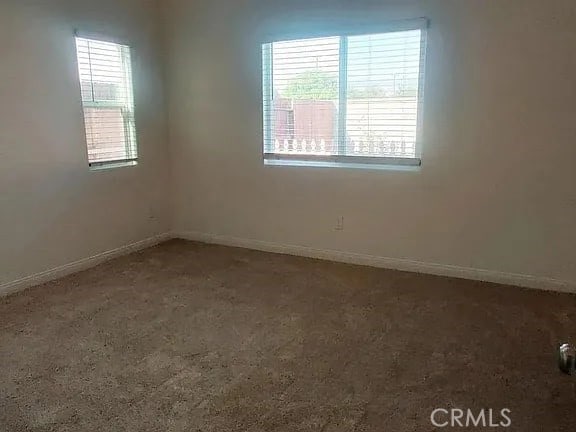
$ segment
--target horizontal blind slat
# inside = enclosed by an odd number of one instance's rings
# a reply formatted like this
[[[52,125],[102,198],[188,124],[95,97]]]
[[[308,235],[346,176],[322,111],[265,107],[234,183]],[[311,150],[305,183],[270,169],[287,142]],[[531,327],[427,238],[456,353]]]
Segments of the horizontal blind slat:
[[[130,58],[130,51],[128,47],[108,42],[77,38],[77,49],[78,67],[81,84],[82,98],[89,163],[100,162],[108,160],[116,161],[121,160],[135,160],[137,156],[133,116],[134,108]]]
[[[342,109],[346,109],[344,145],[346,154],[382,157],[390,156],[412,158],[416,156],[416,145],[420,96],[422,31],[410,30],[379,34],[348,36],[345,42],[345,59],[340,58],[340,37],[334,37],[284,41],[265,45],[263,49],[264,101],[265,129],[265,148],[273,152],[296,154],[334,154],[338,153],[339,93],[347,98]],[[339,76],[343,60],[346,62],[346,87],[343,92],[340,88]],[[271,53],[266,56],[266,48]],[[270,84],[270,92],[265,88]]]

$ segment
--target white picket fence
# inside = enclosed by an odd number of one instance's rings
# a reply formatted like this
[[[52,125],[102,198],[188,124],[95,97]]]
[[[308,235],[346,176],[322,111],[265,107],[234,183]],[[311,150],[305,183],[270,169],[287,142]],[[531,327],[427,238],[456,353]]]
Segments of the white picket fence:
[[[274,143],[274,153],[283,154],[321,155],[326,155],[330,154],[324,139],[318,140],[305,140],[307,139],[298,140],[294,139],[290,140],[287,139],[281,140],[276,139]]]
[[[402,141],[369,141],[355,140],[348,143],[346,154],[352,156],[361,156],[402,157],[415,157],[415,147],[413,143]],[[325,139],[315,140],[306,140],[286,139],[282,140],[276,139],[274,143],[273,153],[280,154],[315,155],[327,155],[334,154],[326,144]]]

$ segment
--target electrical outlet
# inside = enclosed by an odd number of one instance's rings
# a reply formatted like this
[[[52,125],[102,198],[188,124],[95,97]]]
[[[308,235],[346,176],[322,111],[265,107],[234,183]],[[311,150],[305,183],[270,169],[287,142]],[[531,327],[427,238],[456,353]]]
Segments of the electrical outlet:
[[[337,221],[335,229],[337,231],[343,231],[344,229],[344,218],[343,216],[339,216],[337,219]]]
[[[148,219],[152,221],[156,221],[156,219],[157,219],[155,210],[151,205],[148,210]]]

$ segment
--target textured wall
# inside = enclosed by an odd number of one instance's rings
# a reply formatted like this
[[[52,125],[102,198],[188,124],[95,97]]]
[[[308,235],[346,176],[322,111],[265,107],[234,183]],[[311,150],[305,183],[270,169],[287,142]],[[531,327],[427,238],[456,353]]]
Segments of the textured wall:
[[[156,2],[131,0],[75,1],[8,0],[0,2],[0,184],[0,285],[162,233],[169,229],[168,175],[169,171],[162,75],[161,33]],[[133,45],[134,77],[140,160],[139,166],[96,172],[89,172],[75,53],[74,29],[87,33],[101,34]]]
[[[192,231],[458,266],[576,281],[576,192],[575,99],[576,91],[576,4],[571,0],[527,0],[333,1],[201,0],[195,1],[171,0],[166,12],[171,148],[174,159],[174,228],[178,231]],[[269,36],[306,33],[307,28],[322,31],[349,26],[375,28],[383,21],[424,16],[430,18],[424,123],[423,167],[417,172],[377,171],[291,167],[264,167],[262,162],[260,42]],[[333,230],[338,216],[345,217],[345,231]]]

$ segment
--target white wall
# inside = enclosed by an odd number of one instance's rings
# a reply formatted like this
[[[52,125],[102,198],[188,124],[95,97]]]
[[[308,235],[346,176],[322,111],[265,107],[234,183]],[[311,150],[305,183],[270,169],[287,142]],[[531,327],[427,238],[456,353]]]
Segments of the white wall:
[[[162,233],[169,229],[169,201],[166,187],[169,174],[165,108],[163,99],[161,42],[157,3],[151,0],[1,0],[0,5],[0,285]],[[137,167],[91,172],[88,168],[75,53],[74,30],[101,34],[125,41],[133,46],[136,113],[140,155],[140,163]]]
[[[159,234],[170,230],[218,235],[551,278],[576,283],[576,217],[575,169],[576,108],[576,4],[571,0],[413,0],[319,0],[313,1],[225,0],[99,0],[3,0],[0,7],[0,285]],[[363,25],[422,16],[431,18],[427,71],[423,167],[418,172],[266,167],[261,162],[260,41],[267,36]],[[75,59],[73,29],[124,39],[133,46],[140,164],[136,167],[96,172],[88,171]],[[168,62],[166,84],[170,99],[171,186],[162,85],[164,59],[158,5],[164,5]],[[334,231],[337,216],[345,216],[345,231]]]
[[[572,0],[433,0],[423,1],[347,0],[288,1],[252,0],[170,0],[166,16],[169,61],[167,82],[170,101],[170,129],[174,187],[174,229],[179,232],[190,231],[466,267],[576,282],[576,171],[573,166],[576,160],[576,3]],[[422,16],[431,18],[426,82],[424,164],[419,172],[370,171],[339,169],[264,167],[261,158],[260,42],[263,35],[297,33],[306,28],[327,29],[349,24],[361,25]],[[338,215],[345,216],[345,230],[337,233],[334,229]]]

